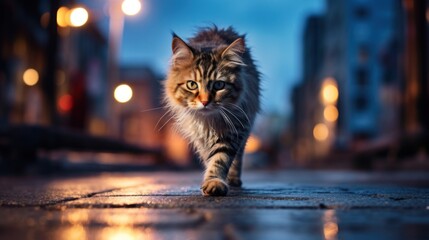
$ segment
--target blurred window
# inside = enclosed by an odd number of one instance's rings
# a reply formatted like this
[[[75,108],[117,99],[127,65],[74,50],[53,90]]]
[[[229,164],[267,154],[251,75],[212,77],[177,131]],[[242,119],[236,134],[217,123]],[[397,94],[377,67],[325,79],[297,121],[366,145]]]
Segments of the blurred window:
[[[362,44],[359,46],[358,55],[358,60],[360,64],[366,64],[368,62],[369,56],[369,48],[368,44]]]
[[[367,68],[363,67],[359,67],[356,72],[356,82],[359,87],[366,87],[369,83],[369,72]]]
[[[354,100],[354,107],[356,111],[360,111],[361,112],[366,110],[368,106],[368,100],[366,96],[360,95],[361,96],[357,96]]]
[[[357,18],[363,20],[368,19],[370,14],[370,13],[369,9],[365,6],[359,6],[355,8],[354,13],[356,17]]]

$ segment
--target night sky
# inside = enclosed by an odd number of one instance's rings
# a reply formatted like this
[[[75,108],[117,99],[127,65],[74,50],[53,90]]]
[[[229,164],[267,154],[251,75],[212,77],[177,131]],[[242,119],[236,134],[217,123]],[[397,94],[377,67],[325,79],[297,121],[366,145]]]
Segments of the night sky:
[[[165,75],[168,66],[171,53],[171,35],[172,31],[184,39],[191,37],[199,27],[210,26],[215,23],[220,28],[232,26],[240,33],[247,33],[247,45],[252,49],[253,57],[256,61],[263,76],[263,109],[265,113],[277,112],[283,114],[289,114],[291,109],[290,100],[290,93],[294,84],[300,80],[301,72],[301,49],[303,29],[306,17],[310,14],[320,13],[324,12],[324,0],[264,0],[242,1],[220,0],[142,0],[142,11],[139,15],[125,18],[125,24],[119,56],[121,65],[133,65],[144,64],[152,67],[161,74]]]

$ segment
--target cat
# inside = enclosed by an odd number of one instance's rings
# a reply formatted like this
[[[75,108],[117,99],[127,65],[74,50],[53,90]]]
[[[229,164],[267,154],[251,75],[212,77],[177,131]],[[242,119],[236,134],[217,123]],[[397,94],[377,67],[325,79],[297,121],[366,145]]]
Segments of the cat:
[[[260,74],[245,43],[245,35],[240,35],[231,27],[222,30],[214,26],[200,29],[193,38],[189,39],[188,43],[173,33],[171,63],[167,78],[164,82],[164,100],[167,107],[172,113],[175,121],[175,125],[181,134],[190,141],[205,166],[204,178],[201,188],[203,196],[226,196],[230,186],[239,188],[242,184],[241,177],[242,160],[246,143],[256,116],[260,109]]]

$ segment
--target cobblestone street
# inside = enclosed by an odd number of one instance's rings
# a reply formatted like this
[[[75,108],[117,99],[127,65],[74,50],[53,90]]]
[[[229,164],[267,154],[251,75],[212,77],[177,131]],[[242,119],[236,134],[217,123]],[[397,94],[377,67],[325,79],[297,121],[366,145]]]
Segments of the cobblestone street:
[[[276,171],[274,172],[245,172],[243,189],[232,189],[227,197],[203,197],[199,191],[201,174],[194,172],[183,172],[117,173],[56,177],[1,177],[0,200],[0,239],[7,239],[429,239],[429,208],[428,175],[423,173],[370,173],[348,172],[306,171]]]

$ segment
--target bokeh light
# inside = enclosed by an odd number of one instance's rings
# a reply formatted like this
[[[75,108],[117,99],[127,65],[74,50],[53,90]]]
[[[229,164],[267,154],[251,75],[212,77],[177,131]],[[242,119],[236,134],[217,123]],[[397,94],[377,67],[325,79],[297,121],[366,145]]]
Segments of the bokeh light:
[[[121,103],[125,103],[129,101],[132,97],[133,96],[133,92],[130,86],[126,84],[122,84],[118,86],[117,86],[114,91],[114,96],[115,100]]]
[[[329,130],[327,126],[325,124],[321,123],[320,123],[316,125],[313,130],[313,134],[314,138],[318,141],[324,141],[328,138],[329,134]]]
[[[64,112],[68,112],[72,109],[73,105],[73,99],[71,95],[69,94],[65,94],[60,97],[58,101],[58,105],[57,106],[60,111],[61,112],[66,113]]]
[[[64,7],[60,7],[57,11],[57,25],[61,27],[67,27],[69,24],[69,10],[68,8],[63,6]]]
[[[335,103],[338,99],[339,94],[338,89],[336,82],[333,78],[331,78],[329,77],[325,79],[322,86],[322,99],[325,104],[330,104]]]
[[[323,114],[325,119],[330,122],[333,122],[337,120],[338,118],[339,113],[337,107],[336,107],[333,105],[329,105],[325,107],[324,110]]]
[[[37,83],[39,79],[39,75],[37,71],[35,69],[31,68],[30,68],[26,70],[25,70],[23,74],[23,80],[25,84],[29,86],[33,86]]]
[[[141,9],[141,4],[139,0],[124,0],[121,6],[122,10],[124,13],[124,14],[132,16],[132,15],[136,15]]]
[[[72,9],[70,13],[70,22],[71,26],[75,27],[79,27],[84,25],[88,20],[89,15],[86,9],[81,7],[77,7],[77,8]]]
[[[249,154],[257,152],[260,148],[261,146],[261,142],[259,138],[253,135],[250,135],[247,141],[245,148],[245,153],[249,153]]]

